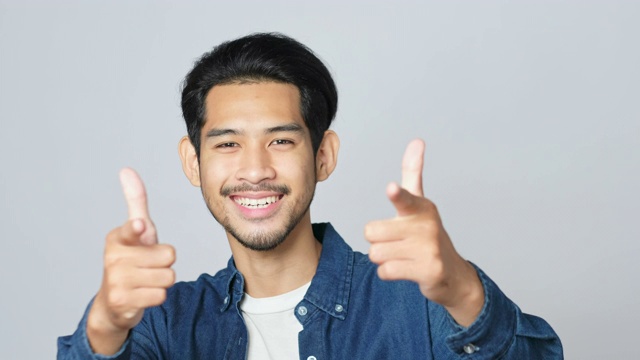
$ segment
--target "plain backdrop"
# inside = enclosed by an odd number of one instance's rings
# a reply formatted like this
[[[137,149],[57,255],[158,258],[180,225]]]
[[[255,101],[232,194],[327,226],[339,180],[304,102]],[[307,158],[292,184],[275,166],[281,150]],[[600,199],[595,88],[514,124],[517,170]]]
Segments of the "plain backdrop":
[[[230,254],[224,233],[208,212],[198,190],[184,178],[177,153],[178,139],[186,133],[179,106],[180,82],[197,57],[222,41],[259,31],[281,31],[308,45],[327,63],[339,87],[339,110],[334,126],[342,141],[338,166],[333,176],[318,186],[312,209],[313,221],[331,221],[356,250],[368,251],[362,228],[368,221],[394,216],[394,209],[385,196],[386,183],[400,180],[400,159],[407,143],[417,136],[426,140],[425,193],[438,205],[446,227],[460,253],[483,268],[524,311],[544,317],[561,336],[567,359],[637,359],[640,234],[638,223],[640,212],[640,5],[633,1],[313,1],[108,1],[0,1],[0,241],[0,359],[42,359],[55,357],[57,336],[73,333],[87,304],[101,283],[103,240],[109,230],[126,220],[126,209],[117,178],[119,168],[130,165],[139,171],[148,188],[151,214],[159,229],[160,241],[175,245],[178,257],[175,267],[179,280],[190,280],[225,266]]]

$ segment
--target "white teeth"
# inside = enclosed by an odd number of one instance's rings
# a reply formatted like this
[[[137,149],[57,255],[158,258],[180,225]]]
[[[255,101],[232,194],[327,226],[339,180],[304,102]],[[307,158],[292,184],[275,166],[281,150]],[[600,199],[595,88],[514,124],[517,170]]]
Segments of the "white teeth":
[[[272,196],[259,199],[246,198],[236,197],[234,199],[235,202],[242,206],[252,208],[264,208],[273,203],[278,202],[278,196]]]

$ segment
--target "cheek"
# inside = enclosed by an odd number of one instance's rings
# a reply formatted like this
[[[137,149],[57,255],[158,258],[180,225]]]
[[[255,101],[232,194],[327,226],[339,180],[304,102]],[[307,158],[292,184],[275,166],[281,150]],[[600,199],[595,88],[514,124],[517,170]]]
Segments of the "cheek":
[[[292,182],[290,185],[295,186],[301,189],[301,191],[307,191],[315,186],[315,167],[313,162],[305,158],[295,162],[295,165],[290,162],[285,166],[281,167],[280,177],[281,179],[285,178]]]
[[[231,175],[231,171],[232,167],[231,164],[227,164],[219,160],[209,159],[205,162],[201,163],[201,168],[200,168],[203,191],[205,191],[209,194],[218,194],[225,182]]]

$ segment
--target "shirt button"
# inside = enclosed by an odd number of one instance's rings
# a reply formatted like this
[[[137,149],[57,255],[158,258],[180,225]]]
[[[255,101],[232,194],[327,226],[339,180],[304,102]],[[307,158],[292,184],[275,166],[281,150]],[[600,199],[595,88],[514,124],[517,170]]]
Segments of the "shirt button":
[[[307,313],[307,308],[304,306],[300,306],[297,311],[300,316],[305,316]],[[312,357],[312,356],[307,359],[311,359],[311,358],[315,359],[315,357]]]
[[[310,356],[306,359],[309,360],[316,360],[318,359],[314,356]]]
[[[468,344],[463,346],[464,353],[471,354],[475,352],[480,349],[478,347],[471,343]]]
[[[338,304],[335,307],[335,311],[339,313],[343,311],[344,310],[342,305]]]

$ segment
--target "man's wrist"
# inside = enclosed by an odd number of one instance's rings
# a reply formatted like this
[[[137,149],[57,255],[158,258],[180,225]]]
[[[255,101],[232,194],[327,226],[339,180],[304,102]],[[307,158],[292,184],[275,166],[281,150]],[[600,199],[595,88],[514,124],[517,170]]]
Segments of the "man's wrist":
[[[128,336],[130,330],[120,331],[104,331],[104,329],[99,329],[91,328],[87,323],[87,337],[91,348],[94,353],[104,355],[113,355],[120,351]]]
[[[114,355],[119,351],[129,335],[129,329],[122,329],[113,325],[108,319],[104,318],[105,314],[100,311],[98,302],[97,304],[95,301],[87,317],[86,332],[88,341],[91,348],[94,353],[105,355]]]
[[[444,306],[451,316],[460,326],[469,327],[475,321],[482,310],[485,299],[484,288],[475,268],[468,262],[464,260],[464,275],[460,277],[460,281],[457,286],[458,290],[458,294],[454,303],[448,306]]]

